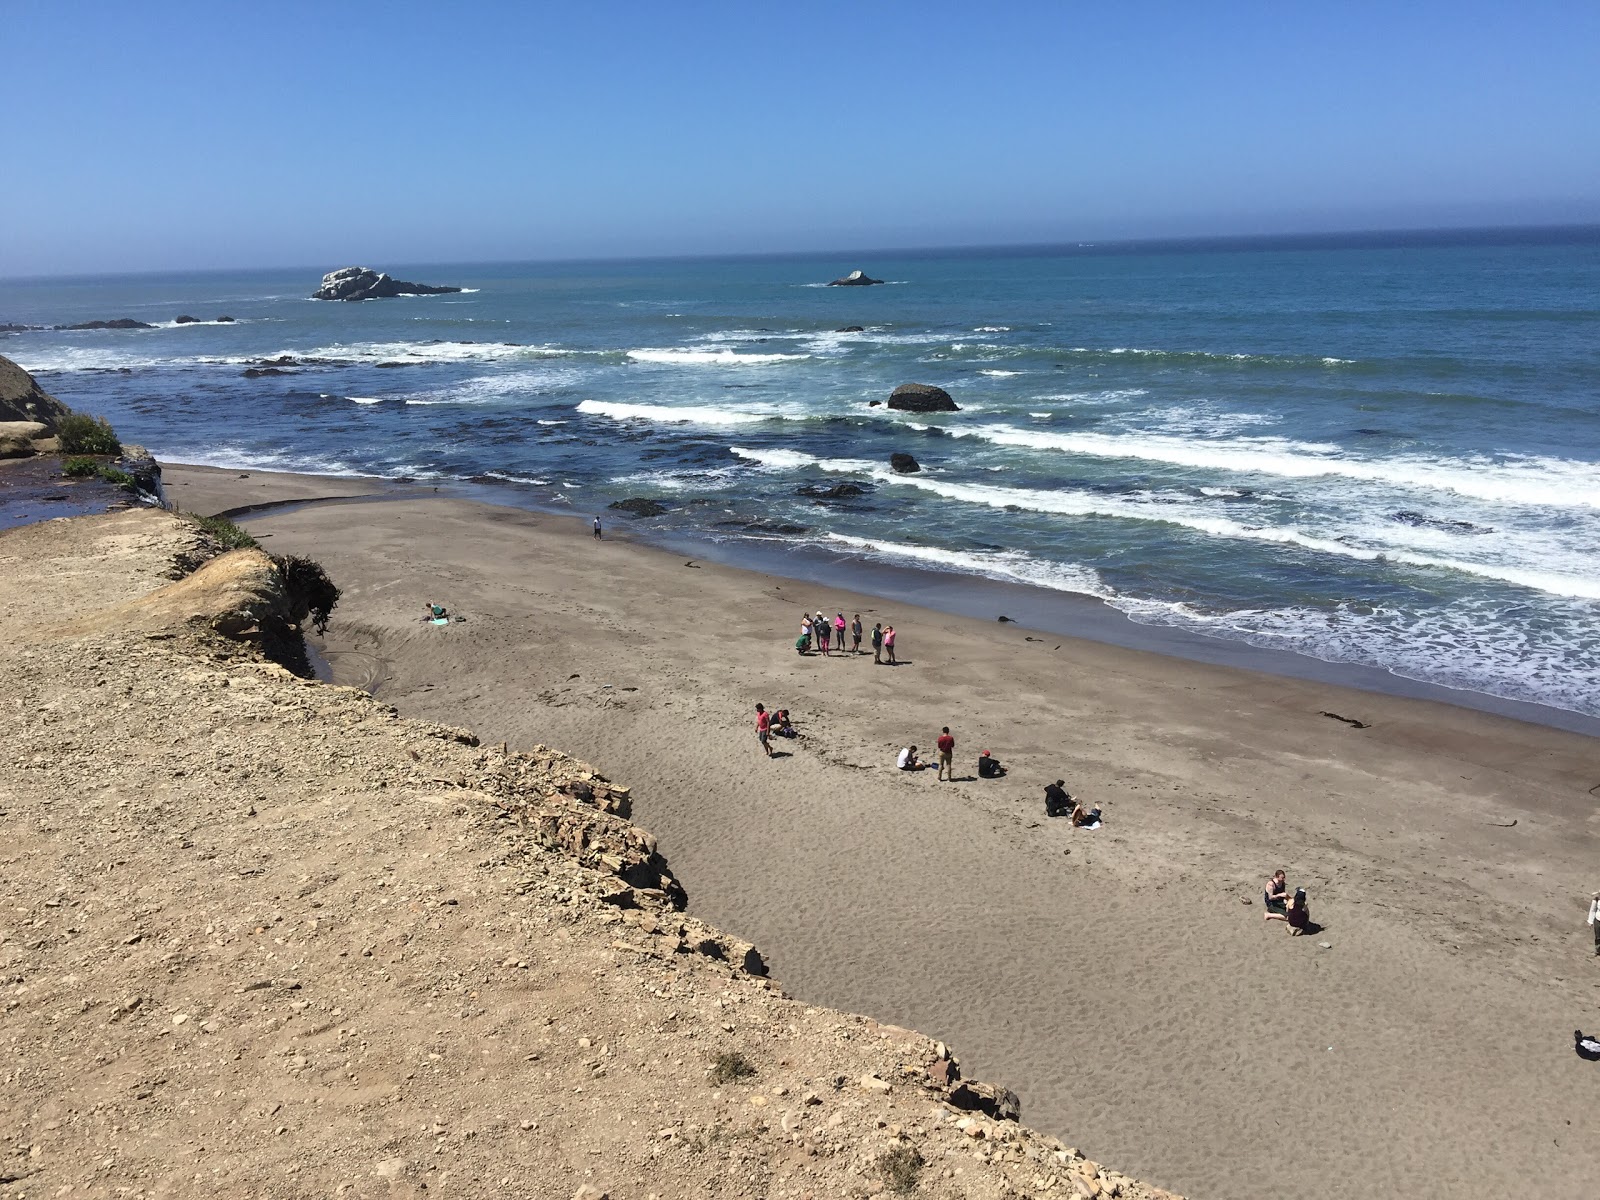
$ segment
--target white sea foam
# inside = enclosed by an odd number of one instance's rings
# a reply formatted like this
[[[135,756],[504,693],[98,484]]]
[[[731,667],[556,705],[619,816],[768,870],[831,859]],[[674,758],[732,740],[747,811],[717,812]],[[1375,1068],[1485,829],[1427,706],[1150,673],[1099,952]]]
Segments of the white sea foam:
[[[563,425],[568,423],[568,419],[537,419],[536,424],[543,426],[556,426]]]
[[[1600,464],[1535,456],[1505,456],[1500,460],[1431,459],[1412,455],[1379,460],[1348,457],[1337,444],[1297,442],[1280,438],[1247,438],[1214,441],[1148,434],[1119,435],[1088,432],[1049,432],[998,425],[947,429],[951,435],[976,437],[1002,445],[1057,451],[1101,458],[1143,460],[1184,467],[1291,478],[1337,476],[1399,488],[1446,490],[1492,502],[1565,508],[1600,507]]]
[[[1030,412],[1028,415],[1033,418],[1038,419],[1050,419],[1054,415],[1050,412],[1044,412]]]
[[[721,426],[752,424],[771,419],[778,414],[734,410],[707,406],[677,406],[612,402],[587,399],[576,405],[576,411],[587,414],[609,417],[616,420],[642,420],[667,423]]]
[[[1003,326],[983,325],[974,328],[973,332],[980,333],[1002,333],[1011,331],[1011,327]]]
[[[809,354],[759,353],[738,353],[729,349],[698,349],[676,348],[650,349],[627,350],[626,357],[637,362],[664,365],[705,366],[757,366],[808,359]]]
[[[350,396],[345,398],[354,403],[362,405],[370,405],[382,403],[384,398],[380,397],[364,397]]]
[[[1025,372],[1012,370],[994,369],[982,369],[977,373],[984,376],[1003,378],[1021,376]]]
[[[939,547],[892,542],[829,532],[824,535],[826,541],[873,558],[930,566],[945,570],[1019,582],[1060,590],[1099,596],[1107,594],[1098,574],[1088,567],[1044,561],[1020,552],[975,550],[952,550]]]
[[[963,503],[999,509],[1069,516],[1093,516],[1169,524],[1212,537],[1275,544],[1343,558],[1463,572],[1561,596],[1600,600],[1600,575],[1538,569],[1525,564],[1469,560],[1458,556],[1434,555],[1403,547],[1363,545],[1356,534],[1339,537],[1310,533],[1292,527],[1248,524],[1165,501],[1179,499],[1174,493],[1150,493],[1146,499],[1115,497],[1073,489],[1053,490],[1018,488],[959,482],[927,472],[901,475],[874,461],[822,459],[795,451],[758,451],[733,446],[734,454],[773,468],[790,469],[806,466],[832,472],[864,474],[882,483],[921,490]]]

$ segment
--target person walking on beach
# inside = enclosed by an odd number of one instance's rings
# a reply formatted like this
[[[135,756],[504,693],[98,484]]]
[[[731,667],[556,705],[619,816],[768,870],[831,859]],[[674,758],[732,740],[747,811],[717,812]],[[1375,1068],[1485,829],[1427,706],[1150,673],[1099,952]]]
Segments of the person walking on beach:
[[[756,728],[760,745],[768,758],[772,757],[772,751],[770,743],[770,731],[771,719],[763,704],[758,702],[755,707],[756,711]]]
[[[871,640],[874,656],[874,661],[877,665],[882,663],[883,629],[881,623],[875,623],[871,636]]]
[[[942,781],[953,781],[953,755],[956,743],[948,726],[942,728],[941,735],[935,740],[938,753],[938,771],[937,778]]]
[[[593,533],[594,540],[602,540],[602,526],[600,518],[596,515],[593,519],[592,525]]]
[[[850,627],[852,638],[852,653],[859,655],[861,651],[860,647],[863,634],[863,628],[860,614],[856,613],[853,617]]]
[[[1592,927],[1595,947],[1595,955],[1600,958],[1600,890],[1593,894],[1588,914],[1588,924]]]
[[[892,624],[886,627],[883,634],[883,647],[887,655],[887,665],[898,665],[895,653],[895,645],[896,633]]]

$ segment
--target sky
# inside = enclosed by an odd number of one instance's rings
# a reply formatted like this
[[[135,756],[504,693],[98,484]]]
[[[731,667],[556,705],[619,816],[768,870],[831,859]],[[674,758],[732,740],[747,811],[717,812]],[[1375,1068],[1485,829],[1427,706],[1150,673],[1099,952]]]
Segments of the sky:
[[[6,76],[0,183],[0,277],[129,271],[788,252],[1600,221],[1600,5],[1587,0],[1392,4],[1078,2],[903,3],[410,3],[134,4],[57,0],[0,0]]]

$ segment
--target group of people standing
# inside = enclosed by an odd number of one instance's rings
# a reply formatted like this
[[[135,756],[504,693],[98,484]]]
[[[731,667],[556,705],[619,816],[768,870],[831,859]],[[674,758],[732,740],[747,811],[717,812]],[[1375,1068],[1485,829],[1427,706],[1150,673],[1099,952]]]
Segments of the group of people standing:
[[[803,614],[799,634],[795,644],[796,652],[803,656],[816,651],[828,657],[834,651],[846,653],[846,635],[850,638],[850,654],[862,654],[863,624],[859,612],[848,623],[841,611],[831,620],[819,609],[814,617]],[[870,637],[875,663],[891,665],[898,665],[895,655],[896,634],[893,625],[874,624]]]

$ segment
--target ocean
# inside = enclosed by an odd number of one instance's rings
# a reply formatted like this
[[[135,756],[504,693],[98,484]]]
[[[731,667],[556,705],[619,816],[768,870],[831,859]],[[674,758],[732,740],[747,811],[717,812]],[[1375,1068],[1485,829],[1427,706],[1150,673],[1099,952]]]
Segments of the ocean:
[[[490,489],[501,502],[601,516],[647,537],[738,560],[894,564],[1027,586],[1038,603],[1094,596],[1140,625],[1383,671],[1394,677],[1600,717],[1600,230],[737,259],[486,265],[369,264],[404,279],[464,285],[465,293],[348,304],[307,300],[325,268],[0,282],[0,323],[50,326],[131,316],[154,329],[0,334],[0,352],[34,373],[46,389],[173,462],[384,476]],[[870,406],[907,381],[946,388],[960,412],[920,415]],[[825,286],[857,266],[887,283],[862,289]],[[627,498],[657,501],[661,514],[635,518],[607,508]],[[912,453],[922,470],[900,475],[888,466],[892,452]],[[818,495],[847,483],[858,495]]]

